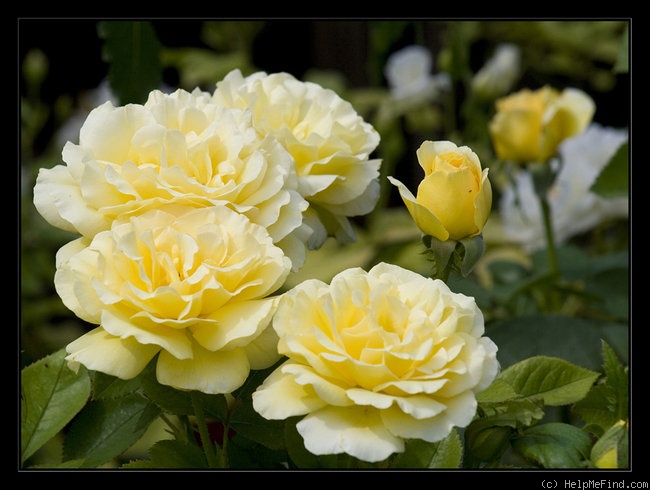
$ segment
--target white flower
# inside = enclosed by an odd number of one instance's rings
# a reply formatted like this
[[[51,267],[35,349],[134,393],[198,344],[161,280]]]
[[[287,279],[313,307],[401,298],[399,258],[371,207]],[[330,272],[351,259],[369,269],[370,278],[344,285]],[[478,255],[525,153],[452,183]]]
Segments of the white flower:
[[[99,326],[66,346],[68,364],[75,372],[80,365],[124,379],[132,379],[158,354],[156,374],[159,382],[179,389],[198,390],[207,393],[229,393],[242,385],[251,369],[264,369],[278,360],[277,337],[269,325],[278,299],[270,295],[282,285],[292,265],[280,248],[276,247],[264,227],[252,223],[244,216],[224,206],[193,208],[168,205],[130,218],[124,217],[114,221],[110,230],[100,232],[92,238],[80,238],[63,246],[57,254],[56,289],[64,304],[81,319]]]
[[[365,461],[376,462],[404,449],[405,439],[422,439],[429,442],[441,441],[456,427],[465,427],[475,416],[477,405],[475,394],[488,386],[498,374],[497,347],[484,333],[483,317],[473,298],[451,292],[444,282],[428,278],[394,265],[381,263],[366,272],[358,268],[347,269],[335,276],[329,285],[314,279],[305,281],[283,295],[272,324],[279,337],[278,351],[289,359],[275,370],[253,394],[253,408],[266,419],[283,419],[296,416],[303,417],[296,425],[307,449],[315,455],[346,453]]]
[[[404,100],[408,99],[425,100],[435,99],[441,91],[448,89],[451,82],[448,74],[444,73],[432,74],[433,62],[430,51],[425,47],[418,45],[411,45],[391,54],[387,61],[384,72],[392,97],[397,100]]]
[[[585,232],[607,220],[615,218],[626,218],[629,214],[629,199],[625,197],[608,199],[599,196],[589,190],[601,171],[628,137],[626,131],[602,126],[594,123],[579,135],[564,141],[559,148],[562,165],[555,182],[549,191],[548,197],[551,213],[555,239],[558,244],[566,242],[569,238]],[[516,174],[514,186],[508,187],[503,192],[499,206],[504,235],[507,240],[517,243],[530,252],[541,249],[546,245],[541,208],[533,186],[532,177],[527,170],[522,169]]]
[[[309,243],[311,248],[319,248],[328,236],[334,236],[341,241],[352,241],[356,238],[348,218],[367,214],[373,210],[379,197],[379,168],[381,160],[368,158],[379,144],[380,137],[376,130],[357,113],[349,102],[344,100],[333,91],[311,82],[302,82],[286,72],[270,74],[258,72],[244,78],[239,70],[234,70],[218,83],[213,98],[216,103],[227,107],[246,108],[252,112],[254,128],[263,136],[273,135],[295,159],[299,192],[311,205],[305,213],[305,223],[314,231]]]
[[[213,102],[210,94],[196,90],[191,93],[181,90],[168,95],[154,89],[144,105],[132,104],[116,107],[109,101],[91,111],[80,130],[79,144],[67,143],[63,150],[63,159],[66,164],[40,170],[34,190],[34,204],[43,217],[54,226],[89,237],[109,228],[116,217],[133,215],[170,203],[204,207],[224,204],[245,215],[253,222],[266,227],[275,242],[282,246],[297,268],[304,262],[305,251],[294,243],[307,241],[302,235],[302,214],[308,204],[297,191],[298,184],[292,157],[274,138],[258,136],[252,125],[250,111],[220,107]]]
[[[493,55],[475,75],[472,81],[473,89],[485,97],[494,98],[507,94],[513,87],[521,73],[521,50],[517,45],[506,43],[497,45]]]

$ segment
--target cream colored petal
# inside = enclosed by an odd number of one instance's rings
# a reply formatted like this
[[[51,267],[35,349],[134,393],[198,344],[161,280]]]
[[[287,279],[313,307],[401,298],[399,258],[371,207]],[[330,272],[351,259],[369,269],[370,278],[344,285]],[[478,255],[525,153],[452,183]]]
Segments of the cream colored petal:
[[[95,209],[89,206],[82,196],[79,184],[74,180],[65,166],[59,165],[51,169],[40,169],[35,183],[33,201],[36,208],[46,221],[56,227],[66,231],[77,232],[86,236],[94,236],[97,232],[110,228],[110,222]]]
[[[485,353],[485,358],[483,362],[481,376],[480,380],[473,391],[476,393],[485,389],[491,384],[498,375],[500,370],[500,364],[497,358],[498,346],[489,338],[483,337],[477,340]]]
[[[395,397],[358,388],[354,388],[346,390],[347,395],[355,404],[362,405],[368,405],[380,409],[384,409],[389,407],[395,402]]]
[[[282,366],[270,374],[252,395],[253,408],[266,419],[273,420],[285,419],[294,416],[304,415],[325,406],[326,402],[316,395],[310,387],[297,384],[292,374],[283,372]]]
[[[379,198],[380,186],[378,179],[374,178],[373,180],[367,181],[361,186],[360,184],[357,189],[362,192],[358,196],[351,198],[345,202],[337,203],[330,202],[329,196],[330,192],[319,194],[311,200],[325,207],[331,212],[336,215],[351,216],[359,216],[364,215],[372,211],[375,207]],[[336,188],[332,188],[332,194],[336,194]],[[369,161],[372,163],[377,161]]]
[[[299,176],[299,191],[305,198],[309,198],[328,188],[340,177],[332,174],[321,175],[315,174],[316,175],[308,174],[304,176]]]
[[[181,330],[158,325],[150,330],[146,330],[135,325],[126,318],[122,317],[117,313],[107,310],[102,311],[101,323],[103,328],[112,335],[125,339],[128,338],[134,338],[138,343],[146,345],[151,344],[170,352],[174,356],[180,359],[188,359],[192,357],[192,344],[185,330]]]
[[[314,167],[319,173],[313,173],[308,177],[321,177],[325,174],[332,174],[337,177],[327,186],[314,193],[311,199],[330,205],[343,205],[356,199],[363,194],[366,188],[373,182],[377,182],[381,160],[361,160],[353,156],[342,154],[344,155],[334,155],[322,164],[324,168]]]
[[[351,405],[352,403],[348,397],[345,389],[329,381],[325,378],[321,376],[309,366],[288,362],[281,367],[282,372],[292,375],[295,383],[304,386],[310,386],[325,403],[342,406]]]
[[[404,441],[390,432],[383,424],[377,410],[360,407],[328,407],[308,415],[297,424],[297,430],[303,438],[305,446],[312,454],[322,455],[346,453],[366,462],[377,462],[385,460],[392,454],[404,451]]]
[[[438,402],[434,397],[422,396],[396,397],[396,403],[402,411],[416,419],[422,419],[434,417],[445,411],[447,407],[445,403]]]
[[[410,283],[420,283],[424,280],[426,280],[422,275],[394,264],[384,262],[380,262],[374,266],[368,271],[368,275],[376,277],[384,281],[397,284],[404,286]],[[420,286],[416,284],[414,287],[420,288]]]
[[[211,320],[216,320],[216,324],[202,327],[193,332],[194,339],[205,348],[211,351],[235,347],[243,347],[252,341],[269,323],[275,308],[275,298],[246,301],[227,304],[210,316]]]
[[[247,356],[242,349],[236,349],[229,351],[210,352],[194,343],[193,348],[193,357],[188,359],[178,359],[167,352],[161,351],[158,361],[156,374],[158,381],[162,384],[183,390],[195,390],[210,394],[217,394],[230,393],[243,385],[249,375],[250,369]]]
[[[134,104],[129,104],[119,107],[114,107],[110,102],[106,102],[90,112],[80,131],[80,146],[93,149],[94,157],[101,160],[121,163],[129,159],[129,151],[131,139],[137,130],[146,124],[155,124],[153,117],[147,109],[140,105]]]
[[[412,395],[424,393],[429,394],[433,394],[439,391],[445,384],[449,383],[449,379],[421,380],[413,380],[408,379],[404,380],[391,381],[376,387],[379,390],[385,390],[391,388],[396,388],[405,394]],[[389,391],[394,392],[394,389]]]
[[[446,437],[454,427],[466,427],[472,420],[476,413],[476,401],[472,393],[466,393],[458,397],[444,401],[445,410],[430,418],[418,419],[395,407],[381,412],[382,421],[391,432],[403,438],[416,438],[431,442],[438,442]]]
[[[269,325],[254,339],[249,343],[243,347],[249,359],[251,369],[256,370],[266,369],[276,363],[281,357],[277,350],[278,336],[274,329]]]
[[[144,345],[139,343],[133,338],[121,339],[110,334],[102,328],[98,327],[80,337],[66,346],[66,351],[69,355],[65,358],[70,368],[76,372],[81,364],[90,370],[99,371],[123,379],[131,379],[139,374],[161,348],[155,345]]]
[[[302,224],[302,213],[308,208],[309,204],[297,191],[290,189],[279,193],[275,196],[271,197],[265,201],[264,206],[260,208],[260,213],[255,221],[266,227],[274,242],[277,242],[288,236]],[[269,219],[264,213],[268,209],[273,211],[276,216],[274,219]],[[276,202],[281,203],[276,206],[273,204]]]

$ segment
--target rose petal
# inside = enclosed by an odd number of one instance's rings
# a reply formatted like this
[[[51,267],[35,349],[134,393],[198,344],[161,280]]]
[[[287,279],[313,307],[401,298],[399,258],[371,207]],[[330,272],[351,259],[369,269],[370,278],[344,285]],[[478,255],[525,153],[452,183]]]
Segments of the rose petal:
[[[66,346],[66,351],[70,354],[65,358],[71,368],[76,372],[82,363],[89,370],[99,371],[123,379],[131,379],[139,374],[160,349],[158,345],[142,344],[133,338],[121,338],[111,335],[102,328],[95,328],[77,339]]]
[[[303,438],[305,446],[310,452],[316,455],[322,455],[346,453],[368,462],[381,462],[393,453],[404,451],[404,441],[387,430],[376,410],[359,407],[342,408],[334,407],[327,407],[310,414],[297,423],[296,428]]]

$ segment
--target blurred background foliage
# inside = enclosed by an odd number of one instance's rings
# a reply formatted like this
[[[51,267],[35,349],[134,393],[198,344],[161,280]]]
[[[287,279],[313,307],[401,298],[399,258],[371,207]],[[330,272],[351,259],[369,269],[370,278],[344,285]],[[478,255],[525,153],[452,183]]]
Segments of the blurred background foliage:
[[[246,75],[259,70],[270,72],[285,71],[335,90],[382,134],[377,154],[382,158],[382,196],[375,212],[356,221],[358,241],[344,246],[330,240],[320,250],[311,252],[303,269],[289,278],[286,289],[309,277],[328,281],[336,273],[351,266],[369,267],[382,260],[428,275],[430,269],[420,241],[420,234],[394,188],[386,185],[385,175],[393,175],[414,190],[422,177],[414,152],[424,140],[447,139],[472,148],[490,171],[494,192],[494,216],[496,220],[502,176],[487,135],[487,124],[494,112],[494,99],[479,98],[471,90],[472,79],[500,43],[513,43],[521,49],[521,74],[512,90],[548,86],[581,88],[597,102],[594,121],[607,127],[628,128],[630,119],[629,24],[627,20],[534,21],[464,20],[159,20],[131,22],[64,19],[23,19],[19,23],[20,110],[20,322],[20,368],[61,348],[89,328],[62,305],[53,287],[56,250],[74,237],[47,224],[32,205],[32,191],[39,168],[62,164],[61,151],[66,140],[77,142],[79,129],[89,111],[110,98],[117,106],[131,102],[144,103],[149,90],[202,89],[213,92],[216,82],[236,67]],[[536,354],[555,355],[590,369],[600,369],[601,339],[605,339],[623,361],[628,363],[629,333],[629,219],[618,219],[572,238],[557,250],[563,275],[561,308],[550,312],[545,301],[545,252],[529,254],[499,241],[498,237],[486,236],[487,253],[470,277],[450,279],[452,289],[474,296],[485,315],[487,334],[498,344],[503,367]],[[447,73],[452,81],[447,94],[426,104],[394,103],[384,71],[389,56],[412,44],[424,46],[432,52],[434,73]]]

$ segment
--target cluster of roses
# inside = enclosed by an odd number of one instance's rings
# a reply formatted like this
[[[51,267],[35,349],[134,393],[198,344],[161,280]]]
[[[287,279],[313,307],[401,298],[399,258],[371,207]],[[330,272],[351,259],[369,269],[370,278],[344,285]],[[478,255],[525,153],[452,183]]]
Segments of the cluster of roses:
[[[435,443],[448,435],[454,426],[467,426],[476,414],[476,393],[489,385],[498,374],[497,347],[484,334],[483,316],[472,298],[452,292],[445,283],[382,262],[367,272],[355,267],[337,274],[329,285],[313,279],[281,293],[288,274],[301,268],[309,251],[320,247],[329,236],[343,242],[356,239],[350,217],[368,214],[378,202],[380,160],[370,158],[379,143],[379,134],[334,92],[284,73],[243,75],[236,69],[218,83],[213,94],[201,91],[151,92],[146,103],[116,107],[108,101],[91,112],[80,130],[79,144],[67,143],[62,151],[65,164],[40,171],[34,190],[34,205],[49,224],[81,235],[58,250],[54,283],[63,303],[81,319],[98,326],[66,346],[68,366],[75,371],[81,366],[127,380],[136,376],[156,357],[156,376],[161,385],[213,394],[229,394],[243,385],[252,370],[265,369],[286,358],[253,394],[254,409],[268,420],[304,416],[297,426],[307,449],[315,454],[347,453],[366,461],[380,461],[404,449],[404,441],[413,437]],[[426,174],[416,198],[392,177],[421,231],[443,242],[480,235],[490,211],[492,197],[487,172],[471,149],[448,142],[424,142],[417,155]]]

